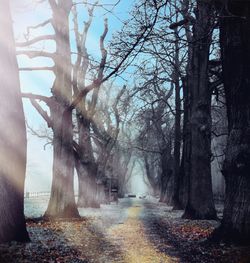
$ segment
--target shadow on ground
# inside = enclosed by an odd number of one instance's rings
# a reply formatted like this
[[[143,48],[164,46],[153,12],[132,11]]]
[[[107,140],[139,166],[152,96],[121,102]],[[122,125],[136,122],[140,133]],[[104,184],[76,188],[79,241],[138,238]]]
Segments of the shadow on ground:
[[[180,262],[191,263],[250,263],[250,246],[239,246],[229,245],[222,243],[212,243],[207,241],[207,238],[219,223],[209,220],[185,220],[176,216],[170,216],[170,214],[178,213],[180,215],[180,211],[174,212],[169,209],[166,209],[165,216],[157,217],[154,212],[156,208],[150,203],[145,202],[144,205],[149,216],[142,218],[145,228],[148,232],[147,234],[151,241],[160,251],[165,253],[168,255],[178,255]]]
[[[61,221],[27,220],[28,229],[31,239],[31,243],[22,244],[15,242],[8,243],[0,245],[0,263],[22,263],[27,262],[42,263],[68,263],[111,262],[123,262],[123,257],[118,246],[113,246],[98,229],[92,225],[91,220],[82,218],[81,220]]]

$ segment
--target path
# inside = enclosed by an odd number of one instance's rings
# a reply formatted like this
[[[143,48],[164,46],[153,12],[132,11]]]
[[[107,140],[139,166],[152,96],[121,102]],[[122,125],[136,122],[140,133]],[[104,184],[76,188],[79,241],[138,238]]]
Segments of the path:
[[[117,243],[117,240],[120,240],[120,248],[123,255],[123,262],[130,263],[139,263],[143,262],[147,263],[156,262],[154,263],[171,262],[178,262],[177,259],[166,255],[158,250],[156,246],[152,243],[149,237],[149,232],[146,226],[143,222],[142,217],[146,218],[145,208],[143,200],[133,199],[129,208],[127,208],[127,216],[123,223],[113,226],[108,229],[108,234],[110,239],[113,243]]]
[[[172,211],[172,208],[165,205],[152,198],[145,199],[129,198],[125,198],[120,200],[118,204],[102,205],[101,209],[79,209],[80,213],[83,217],[81,220],[59,221],[54,222],[31,220],[28,221],[28,229],[32,242],[27,244],[19,244],[15,242],[8,244],[0,245],[0,263],[27,263],[31,262],[42,263],[137,263],[167,263],[171,262],[192,263],[237,263],[239,262],[246,263],[250,262],[250,247],[239,247],[222,244],[209,244],[203,242],[219,223],[215,221],[194,221],[181,219],[181,215],[184,211]],[[32,214],[37,213],[44,213],[38,209],[31,209],[27,206],[26,211],[32,210]],[[43,208],[47,207],[40,201],[39,207]],[[36,206],[33,202],[31,207]]]

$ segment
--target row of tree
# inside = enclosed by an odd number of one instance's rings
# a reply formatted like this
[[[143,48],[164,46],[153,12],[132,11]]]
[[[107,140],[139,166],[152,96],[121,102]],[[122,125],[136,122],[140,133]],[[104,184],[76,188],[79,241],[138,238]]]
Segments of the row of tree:
[[[249,90],[248,86],[249,64],[249,42],[248,33],[250,4],[245,1],[200,1],[176,0],[165,3],[161,7],[162,1],[139,1],[135,7],[131,20],[119,33],[114,41],[116,48],[122,52],[126,52],[126,48],[131,40],[139,37],[138,28],[142,29],[154,25],[150,35],[144,38],[142,44],[135,49],[131,57],[140,59],[131,62],[135,68],[136,80],[130,95],[140,101],[136,118],[141,127],[134,145],[143,163],[148,183],[152,186],[155,192],[160,194],[160,200],[171,205],[176,209],[185,209],[183,218],[198,219],[217,219],[212,187],[211,172],[211,162],[219,156],[211,147],[211,139],[219,137],[221,142],[227,138],[226,146],[222,150],[223,161],[221,171],[224,177],[226,186],[225,197],[225,207],[221,227],[216,231],[213,236],[232,240],[249,241],[249,232],[250,228],[249,219],[249,166],[250,162],[249,147]],[[152,21],[153,12],[157,12],[157,19]],[[218,116],[223,119],[218,123]]]
[[[79,217],[73,190],[74,167],[77,171],[79,182],[79,205],[97,207],[106,200],[107,178],[116,177],[121,197],[134,165],[133,150],[137,149],[137,157],[142,163],[149,183],[156,193],[160,191],[160,200],[173,205],[174,209],[185,208],[184,217],[194,219],[216,219],[216,212],[213,197],[211,177],[211,138],[216,132],[212,119],[214,109],[223,115],[224,108],[218,105],[225,105],[227,113],[227,142],[222,172],[225,178],[226,185],[224,214],[221,226],[215,233],[215,237],[245,241],[250,240],[250,193],[249,189],[250,139],[249,43],[250,4],[246,1],[229,0],[225,1],[180,0],[162,1],[137,1],[129,21],[125,23],[123,28],[114,38],[110,46],[110,61],[104,43],[108,28],[107,20],[99,42],[101,57],[99,62],[94,61],[87,52],[86,41],[94,10],[98,3],[90,4],[88,19],[80,31],[77,6],[70,0],[48,0],[52,13],[52,18],[32,28],[36,29],[51,24],[54,34],[36,37],[15,45],[25,48],[42,41],[54,41],[56,48],[55,53],[28,49],[18,49],[17,55],[26,55],[31,58],[43,56],[53,60],[55,66],[36,69],[53,71],[55,78],[50,97],[32,94],[24,94],[20,92],[14,40],[9,7],[9,1],[2,1],[0,7],[1,31],[3,41],[0,46],[1,80],[1,173],[0,180],[1,196],[0,241],[28,239],[23,212],[23,193],[26,158],[26,136],[21,97],[28,98],[52,130],[53,158],[53,177],[51,194],[46,217]],[[136,77],[134,88],[124,87],[113,95],[108,85],[105,92],[104,83],[119,74],[126,75],[126,68],[133,68],[133,73]],[[73,17],[74,42],[77,50],[72,52],[69,18]],[[45,102],[49,110],[49,114],[39,102]],[[139,130],[131,120],[137,121]],[[136,109],[136,114],[132,113],[130,109]],[[117,140],[121,135],[123,140]]]
[[[74,168],[77,172],[79,185],[78,196],[78,206],[85,207],[100,207],[100,203],[104,203],[109,201],[111,187],[118,189],[121,197],[126,190],[126,185],[132,172],[130,165],[132,151],[124,153],[124,145],[117,142],[119,132],[126,134],[126,114],[130,99],[126,97],[125,85],[121,90],[111,82],[104,87],[104,83],[117,73],[132,50],[128,51],[125,57],[112,67],[107,60],[107,51],[104,45],[104,41],[108,31],[108,21],[104,19],[104,30],[100,37],[99,42],[101,57],[99,62],[92,59],[87,50],[86,43],[88,32],[92,22],[94,9],[99,6],[98,3],[90,4],[88,8],[88,19],[83,24],[83,28],[80,27],[77,6],[70,0],[59,0],[41,1],[46,2],[51,10],[53,17],[37,25],[29,27],[27,36],[24,42],[14,43],[9,1],[1,1],[1,35],[6,40],[1,45],[1,75],[2,79],[1,92],[2,103],[1,108],[1,120],[3,125],[1,131],[1,195],[3,202],[1,203],[0,242],[13,240],[24,241],[29,239],[26,229],[23,208],[23,198],[26,161],[26,150],[27,146],[24,116],[22,102],[22,98],[29,99],[36,110],[41,115],[52,132],[51,136],[53,149],[52,187],[48,207],[45,213],[46,218],[79,218],[73,185],[74,175]],[[52,71],[55,77],[51,91],[51,97],[30,93],[21,93],[17,70],[41,70]],[[54,67],[42,67],[18,68],[16,54],[19,56],[24,55],[30,58],[43,57],[50,58],[54,62]],[[55,52],[50,52],[46,50],[38,50],[33,46],[42,41],[54,41],[56,48]],[[30,37],[31,31],[51,24],[54,34]],[[73,20],[74,41],[70,35],[70,18]],[[76,52],[71,46],[72,41],[76,47]],[[17,53],[14,46],[18,47]],[[121,126],[122,116],[124,120]]]

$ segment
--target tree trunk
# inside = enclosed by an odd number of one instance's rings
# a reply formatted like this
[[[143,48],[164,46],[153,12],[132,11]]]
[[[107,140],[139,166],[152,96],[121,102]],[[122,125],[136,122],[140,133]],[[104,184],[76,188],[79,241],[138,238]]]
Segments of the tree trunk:
[[[211,175],[211,167],[210,163],[211,159],[211,93],[208,84],[208,70],[209,52],[212,30],[212,6],[210,3],[202,1],[197,1],[196,20],[193,29],[193,43],[191,43],[193,50],[191,60],[191,73],[188,77],[188,84],[191,90],[191,117],[190,121],[191,135],[191,151],[188,199],[187,205],[185,209],[184,218],[199,219],[216,219],[216,212],[213,199]]]
[[[234,17],[223,16],[220,22],[220,38],[222,59],[223,75],[223,80],[225,89],[227,110],[228,116],[229,133],[223,170],[226,186],[224,215],[221,226],[219,230],[222,238],[240,242],[250,242],[250,148],[250,2],[235,2],[228,4],[228,9]]]
[[[110,177],[114,179],[112,180],[115,180],[117,185],[116,185],[118,193],[117,196],[119,198],[124,198],[126,192],[127,176],[128,169],[128,165],[130,158],[130,151],[127,151],[125,154],[123,151],[120,147],[118,143],[114,148],[114,152],[113,152],[111,160],[112,174]],[[129,158],[127,158],[128,156],[126,155],[129,155]]]
[[[18,67],[15,52],[16,54],[12,25],[12,21],[10,11],[9,1],[0,1],[0,84],[0,134],[0,164],[1,162],[0,172],[0,243],[14,240],[17,241],[29,241],[29,237],[26,229],[24,213],[24,185],[26,166],[26,151],[27,145],[25,123],[23,107],[21,97]]]
[[[190,167],[191,145],[191,141],[190,120],[190,90],[187,84],[187,80],[183,79],[182,81],[183,85],[183,97],[184,101],[183,104],[184,108],[183,127],[183,139],[182,154],[181,163],[179,171],[179,199],[182,207],[186,207],[188,198],[189,179],[190,171]]]
[[[176,108],[175,122],[174,149],[174,184],[173,205],[173,209],[182,209],[182,206],[179,198],[180,184],[180,157],[181,137],[181,120],[180,95],[180,91],[179,82],[176,86],[175,98]]]
[[[174,161],[171,155],[171,148],[169,145],[165,150],[164,148],[161,157],[162,172],[161,181],[161,185],[160,200],[158,201],[163,202],[169,204],[167,205],[172,205],[173,203],[173,187],[174,165]]]
[[[191,26],[188,24],[184,24],[183,26],[185,30],[185,35],[187,40],[190,44],[188,46],[188,59],[186,69],[186,76],[182,77],[183,97],[183,110],[184,108],[183,120],[182,139],[183,139],[181,163],[179,171],[179,200],[183,208],[187,206],[189,184],[190,170],[191,146],[191,131],[190,129],[191,105],[190,101],[191,97],[191,89],[189,86],[189,78],[192,74],[192,68],[191,61],[193,50],[191,45],[193,38],[191,31]],[[189,15],[189,0],[183,0],[182,5],[181,11],[183,18]]]
[[[117,138],[119,130],[118,128],[112,131],[109,126],[106,132],[102,126],[98,132],[95,127],[94,130],[97,134],[98,135],[96,136],[101,135],[102,139],[102,141],[99,145],[99,154],[96,164],[97,162],[97,177],[98,197],[100,203],[107,203],[107,201],[105,197],[105,184],[107,181],[107,170],[108,162],[113,158],[112,155],[112,151],[117,141]]]
[[[80,157],[80,161],[79,168],[77,168],[78,177],[79,185],[79,190],[78,207],[86,207],[99,208],[100,205],[97,199],[97,189],[96,178],[97,174],[95,160],[93,155],[93,151],[91,143],[90,132],[90,121],[85,118],[81,114],[77,117],[78,119],[79,139]]]
[[[158,177],[156,177],[156,173],[155,169],[154,169],[156,165],[155,164],[154,159],[153,161],[150,157],[150,154],[146,153],[144,153],[144,156],[143,156],[145,168],[147,178],[149,183],[152,188],[153,192],[153,196],[154,195],[156,196],[159,189],[159,184]],[[148,160],[149,158],[151,159],[149,160]]]
[[[181,136],[181,106],[180,89],[179,74],[178,70],[180,69],[179,60],[179,49],[177,28],[175,31],[175,61],[174,63],[175,67],[173,77],[174,77],[175,91],[175,106],[176,110],[175,111],[174,144],[174,183],[173,204],[173,209],[182,209],[182,206],[179,198],[180,184],[180,158]]]
[[[83,163],[82,165],[81,159],[77,152],[75,159],[75,166],[78,178],[78,195],[77,206],[80,207],[87,207],[87,195],[88,197],[87,191],[90,189],[88,179],[87,173],[85,167]]]
[[[56,43],[55,73],[56,77],[52,90],[54,102],[54,105],[51,109],[51,116],[53,124],[53,131],[54,135],[53,142],[53,176],[51,194],[48,207],[45,216],[48,217],[60,217],[64,218],[73,217],[79,217],[75,201],[73,184],[74,176],[73,136],[72,113],[68,108],[69,105],[72,99],[71,74],[71,58],[69,34],[69,27],[68,18],[72,5],[72,1],[68,0],[58,1],[57,8],[53,12],[53,21],[52,23],[55,31]]]
[[[107,143],[106,143],[99,148],[101,148],[100,151],[101,151],[97,161],[97,179],[98,185],[97,183],[98,191],[98,199],[100,203],[106,203],[107,201],[105,198],[105,190],[106,172],[106,168],[108,161],[110,157],[111,151],[113,146],[111,145],[113,144],[112,141]]]

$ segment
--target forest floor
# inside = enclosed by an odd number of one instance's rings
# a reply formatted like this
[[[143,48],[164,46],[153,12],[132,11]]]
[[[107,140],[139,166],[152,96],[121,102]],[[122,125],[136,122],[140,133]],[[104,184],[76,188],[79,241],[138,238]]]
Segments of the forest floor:
[[[141,199],[133,198],[120,199],[118,204],[104,205],[99,209],[80,209],[82,220],[58,221],[51,222],[35,219],[27,219],[27,225],[28,231],[32,242],[25,244],[21,244],[16,242],[0,245],[0,263],[16,263],[31,262],[38,263],[42,262],[55,263],[85,263],[89,262],[104,263],[118,262],[129,263],[150,263],[179,262],[216,263],[220,262],[231,263],[250,263],[250,247],[237,246],[221,243],[217,244],[206,242],[206,239],[213,230],[219,225],[219,221],[194,221],[181,219],[182,211],[172,211],[171,207],[165,205],[152,198]],[[218,211],[221,213],[221,206]]]

